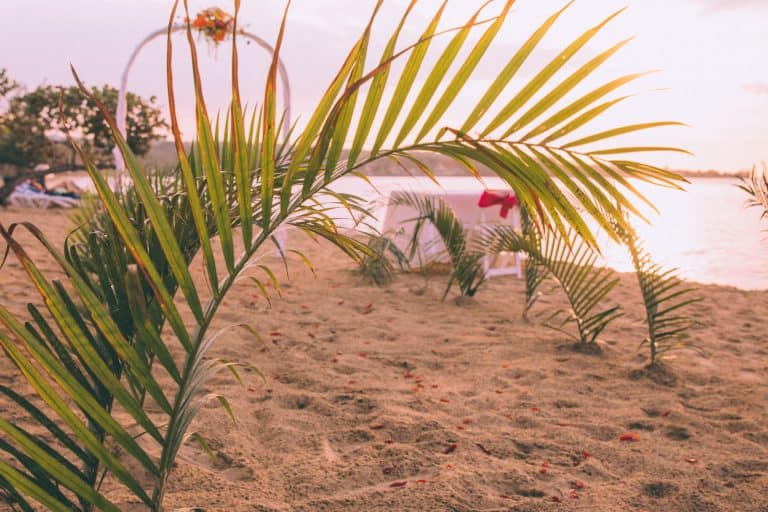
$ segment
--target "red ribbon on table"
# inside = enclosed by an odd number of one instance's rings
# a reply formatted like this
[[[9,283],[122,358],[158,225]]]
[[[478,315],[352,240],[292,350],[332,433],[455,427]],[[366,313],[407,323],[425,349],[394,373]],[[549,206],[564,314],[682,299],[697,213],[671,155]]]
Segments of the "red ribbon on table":
[[[484,190],[478,201],[478,206],[481,208],[486,208],[501,204],[500,216],[503,218],[507,218],[510,210],[518,206],[518,198],[510,192],[495,192],[487,190]]]

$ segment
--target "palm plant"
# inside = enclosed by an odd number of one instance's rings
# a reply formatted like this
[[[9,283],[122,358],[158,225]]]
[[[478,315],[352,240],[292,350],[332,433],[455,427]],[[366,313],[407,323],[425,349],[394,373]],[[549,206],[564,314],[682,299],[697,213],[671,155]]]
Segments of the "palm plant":
[[[689,337],[688,330],[696,322],[680,311],[687,306],[702,300],[692,294],[696,288],[688,287],[677,276],[674,269],[665,269],[660,265],[653,262],[650,254],[644,250],[636,231],[623,231],[622,238],[630,254],[643,298],[649,335],[642,343],[648,345],[651,365],[657,364],[665,354],[685,346]]]
[[[544,325],[564,333],[583,347],[594,347],[600,335],[610,322],[622,315],[621,307],[614,306],[594,312],[595,308],[602,302],[619,281],[608,269],[597,266],[598,254],[573,232],[564,237],[552,233],[542,236],[526,237],[518,233],[510,226],[499,226],[488,230],[484,235],[482,243],[491,252],[524,252],[528,259],[527,265],[536,269],[531,272],[531,288],[534,295],[539,285],[548,278],[554,279],[563,290],[569,305],[567,310],[561,309],[554,312],[544,321]],[[575,324],[575,333],[567,328]]]
[[[749,197],[748,206],[761,208],[763,211],[761,215],[761,219],[768,217],[768,167],[764,162],[760,173],[754,166],[748,179],[742,178],[742,183],[738,187],[746,193]]]
[[[521,232],[519,233],[509,226],[497,226],[487,228],[480,238],[479,244],[486,253],[493,254],[512,252],[525,255],[524,269],[525,287],[525,300],[522,313],[523,318],[527,320],[529,312],[541,295],[539,288],[547,279],[550,271],[545,266],[541,265],[533,255],[541,246],[542,234],[532,220],[530,214],[523,208],[520,212],[521,220]]]
[[[418,242],[422,228],[428,222],[435,227],[444,245],[451,264],[450,278],[442,297],[444,301],[454,283],[458,284],[462,296],[473,297],[485,281],[485,271],[483,267],[483,253],[470,248],[467,239],[464,226],[444,200],[436,197],[422,196],[411,193],[400,193],[392,201],[392,205],[404,205],[416,210],[417,216],[411,220],[415,222],[410,245],[410,257],[413,258],[418,250]]]
[[[524,265],[525,289],[525,302],[523,310],[523,318],[528,320],[528,313],[540,296],[539,287],[548,277],[548,270],[544,266],[537,264],[536,260],[532,258],[526,258]],[[528,244],[534,247],[540,246],[540,234],[527,211],[524,208],[521,212],[522,235]]]
[[[379,286],[387,286],[393,282],[395,271],[408,269],[408,258],[389,237],[379,234],[369,234],[365,245],[370,249],[370,253],[363,256],[358,266],[358,272],[370,283]]]
[[[286,24],[283,18],[259,113],[246,120],[239,92],[236,40],[232,46],[232,99],[223,142],[208,115],[192,31],[187,31],[195,87],[196,141],[192,152],[185,151],[176,114],[173,79],[171,31],[178,1],[171,12],[167,45],[168,104],[178,159],[178,187],[148,180],[108,111],[100,105],[133,184],[125,197],[114,193],[92,162],[73,141],[97,190],[100,213],[62,253],[50,244],[35,226],[25,225],[49,251],[63,271],[63,284],[47,278],[15,238],[16,226],[0,226],[0,235],[23,267],[43,300],[44,310],[30,305],[30,321],[24,323],[0,305],[0,346],[36,395],[32,400],[7,387],[0,390],[24,417],[24,422],[0,418],[0,491],[13,508],[28,511],[38,505],[53,511],[121,510],[102,488],[102,482],[125,489],[149,510],[159,511],[180,446],[191,436],[190,427],[204,400],[220,400],[229,411],[225,398],[203,392],[210,376],[233,366],[209,356],[216,336],[209,328],[229,289],[253,267],[252,258],[284,224],[326,238],[357,260],[369,251],[365,245],[341,233],[327,213],[321,194],[348,205],[348,199],[328,190],[334,181],[373,161],[389,157],[410,159],[431,176],[431,170],[414,156],[418,150],[446,155],[475,174],[478,163],[487,166],[513,188],[536,222],[564,233],[574,231],[589,244],[596,243],[580,209],[616,238],[612,222],[625,223],[615,204],[635,212],[630,196],[645,201],[626,180],[631,177],[675,187],[681,179],[673,173],[632,160],[610,157],[672,147],[619,147],[588,150],[584,146],[636,131],[675,123],[664,122],[627,125],[566,142],[560,141],[627,97],[606,100],[611,93],[642,75],[626,75],[594,89],[575,101],[561,106],[562,100],[625,44],[619,43],[593,58],[557,84],[552,79],[615,15],[609,17],[580,36],[508,99],[506,89],[565,9],[554,14],[514,53],[459,128],[443,127],[444,114],[454,105],[508,16],[513,0],[503,1],[500,12],[481,21],[487,2],[461,27],[438,32],[444,2],[417,41],[397,51],[400,34],[417,0],[411,0],[374,68],[365,70],[373,23],[383,2],[377,1],[370,20],[304,127],[278,143],[277,66]],[[440,35],[452,35],[431,69],[424,69],[425,55]],[[206,273],[202,285],[193,280],[188,264],[199,253]],[[459,56],[474,29],[483,33],[461,62]],[[558,182],[576,197],[573,203],[563,200]],[[384,104],[384,91],[395,77],[392,97]],[[392,63],[407,57],[397,78]],[[421,88],[415,87],[421,70],[427,74]],[[112,413],[117,409],[131,418],[125,422]],[[136,475],[128,467],[141,467],[144,475]],[[108,446],[119,446],[119,458]],[[486,125],[478,124],[495,111]],[[257,268],[270,277],[267,267]]]

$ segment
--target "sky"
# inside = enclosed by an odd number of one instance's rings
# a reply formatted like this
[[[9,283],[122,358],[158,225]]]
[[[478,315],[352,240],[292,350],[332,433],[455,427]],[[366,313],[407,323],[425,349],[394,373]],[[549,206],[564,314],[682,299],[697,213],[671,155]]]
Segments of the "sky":
[[[667,128],[626,137],[629,145],[659,145],[685,148],[694,155],[651,154],[644,160],[675,169],[741,171],[768,159],[768,0],[575,0],[505,92],[507,98],[577,36],[620,8],[628,7],[597,36],[557,78],[561,78],[618,41],[630,37],[635,38],[576,91],[583,93],[625,73],[659,70],[623,89],[636,96],[601,119],[593,130],[639,122],[675,120],[688,124],[685,128]],[[132,49],[148,34],[166,25],[172,2],[167,0],[0,0],[4,14],[0,19],[0,67],[29,88],[42,84],[72,84],[69,65],[73,64],[86,84],[108,84],[117,85]],[[293,117],[306,120],[367,21],[375,0],[292,0],[282,56],[291,78]],[[566,0],[517,0],[504,28],[462,96],[441,124],[460,125],[472,105],[513,53],[548,15],[565,5]],[[128,89],[145,96],[157,95],[160,106],[166,106],[164,38],[159,38],[144,48],[129,76]],[[230,88],[229,46],[216,47],[200,42],[206,96],[211,111],[225,108]],[[242,0],[241,21],[247,31],[273,43],[286,0]],[[241,49],[242,97],[251,104],[260,102],[270,56],[253,44]],[[182,36],[175,38],[177,96],[184,136],[192,138],[192,95],[188,60]],[[408,0],[386,0],[374,30],[371,54],[376,60]],[[421,0],[404,30],[402,41],[415,41],[440,3],[436,0]],[[480,0],[449,0],[442,27],[461,25],[484,1]],[[211,5],[215,0],[189,0],[192,13]],[[499,10],[502,0],[495,0],[486,9],[489,16]],[[230,1],[223,0],[218,5],[231,11]],[[437,46],[427,61],[434,62]]]

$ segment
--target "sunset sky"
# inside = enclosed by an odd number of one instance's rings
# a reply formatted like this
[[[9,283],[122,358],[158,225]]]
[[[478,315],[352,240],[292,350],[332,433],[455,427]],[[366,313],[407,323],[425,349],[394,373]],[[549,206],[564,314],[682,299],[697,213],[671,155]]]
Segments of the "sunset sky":
[[[626,92],[640,94],[601,122],[608,126],[658,120],[680,120],[691,127],[659,130],[653,135],[640,135],[627,139],[629,143],[672,145],[688,149],[696,155],[650,155],[653,162],[674,168],[740,171],[768,158],[768,0],[576,0],[523,69],[521,79],[529,79],[570,41],[617,9],[629,7],[601,33],[560,77],[619,40],[638,36],[589,81],[593,87],[625,73],[657,69],[661,71],[628,86]],[[118,85],[120,74],[134,46],[149,33],[165,25],[172,2],[160,0],[3,0],[3,15],[0,20],[0,67],[7,68],[11,76],[31,88],[42,83],[71,84],[68,66],[72,62],[87,83]],[[374,0],[294,0],[290,13],[283,56],[291,77],[294,116],[305,119],[368,19]],[[563,0],[518,0],[503,32],[463,99],[445,121],[460,124],[472,98],[476,99],[515,50],[549,14],[567,3]],[[166,106],[163,41],[159,38],[142,53],[131,75],[128,88],[143,95],[158,95],[161,106]],[[215,50],[202,43],[206,89],[213,111],[225,105],[230,84],[228,72],[228,45]],[[249,31],[274,42],[284,0],[243,0],[241,21]],[[262,100],[261,86],[268,62],[267,54],[253,46],[242,50],[243,97],[252,104]],[[407,1],[387,0],[376,27],[370,62],[376,58]],[[422,0],[411,18],[401,41],[412,42],[418,37],[439,3],[435,0]],[[460,24],[483,2],[476,0],[449,0],[443,27]],[[177,83],[189,86],[188,62],[179,57]],[[179,104],[190,105],[190,87],[179,86]],[[209,6],[214,0],[191,0],[192,13]],[[184,126],[190,126],[191,108],[181,112]],[[488,15],[497,12],[502,2],[498,0],[488,7]],[[185,50],[181,36],[176,38],[177,55]],[[226,1],[218,5],[231,10]]]

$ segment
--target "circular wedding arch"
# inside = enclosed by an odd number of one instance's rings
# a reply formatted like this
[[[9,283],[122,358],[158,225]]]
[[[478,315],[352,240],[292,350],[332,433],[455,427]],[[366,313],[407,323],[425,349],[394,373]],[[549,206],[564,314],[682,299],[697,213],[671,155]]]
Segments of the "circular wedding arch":
[[[116,113],[116,119],[118,130],[122,135],[126,137],[127,103],[127,83],[131,68],[143,48],[156,38],[169,34],[167,26],[151,33],[138,44],[132,53],[122,73],[118,97]],[[291,92],[288,74],[283,61],[279,57],[278,62],[278,71],[282,84],[285,113],[281,130],[284,135],[288,133],[291,116]],[[238,35],[246,38],[274,56],[275,48],[263,39],[249,32],[239,30]],[[125,169],[125,163],[117,145],[113,150],[116,171],[121,172]],[[172,33],[187,30],[187,24],[174,24],[171,29]]]

